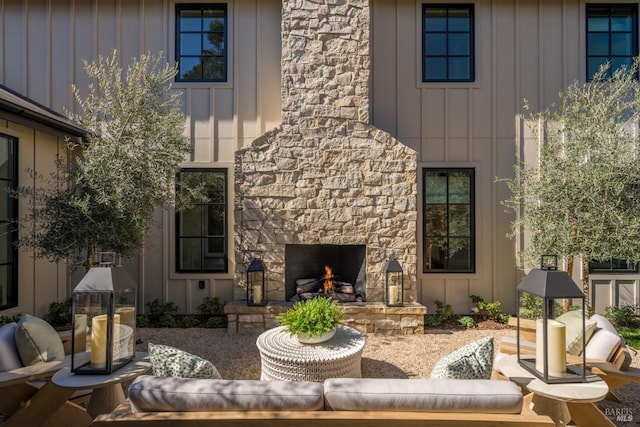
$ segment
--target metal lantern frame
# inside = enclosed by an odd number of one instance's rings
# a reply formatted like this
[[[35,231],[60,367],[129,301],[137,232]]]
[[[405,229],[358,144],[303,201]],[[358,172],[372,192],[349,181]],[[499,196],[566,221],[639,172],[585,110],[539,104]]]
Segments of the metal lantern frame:
[[[585,344],[585,299],[584,294],[566,272],[557,270],[553,269],[532,269],[517,287],[518,302],[517,331],[517,355],[518,363],[525,369],[546,383],[566,383],[587,382],[587,375],[584,369],[576,365],[564,362],[564,373],[559,376],[550,374],[550,360],[549,323],[555,318],[555,314],[562,305],[556,300],[577,299],[581,301],[582,332],[583,348]],[[536,318],[536,350],[533,355],[529,352],[523,352],[524,348],[520,321],[523,311],[523,305],[525,293],[540,298],[542,305],[542,312],[541,323]],[[586,366],[586,356],[582,351],[582,366]],[[566,356],[566,347],[559,350]],[[537,360],[540,354],[543,359],[541,363]],[[538,329],[542,325],[542,334]],[[542,336],[542,342],[537,341]],[[539,346],[543,346],[540,352]]]
[[[247,306],[264,306],[267,302],[266,296],[265,267],[261,259],[257,258],[252,260],[247,269]]]
[[[72,295],[72,339],[71,372],[75,374],[109,375],[135,359],[136,284],[122,267],[95,267],[90,269],[74,289]]]
[[[403,278],[404,280],[403,270],[400,264],[396,259],[392,259],[388,263],[385,270],[385,304],[388,306],[404,306],[404,287]]]

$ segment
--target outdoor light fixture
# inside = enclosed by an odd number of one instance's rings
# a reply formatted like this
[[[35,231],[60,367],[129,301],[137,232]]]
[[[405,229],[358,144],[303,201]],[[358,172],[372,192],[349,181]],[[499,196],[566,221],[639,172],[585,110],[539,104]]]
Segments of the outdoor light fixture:
[[[403,281],[403,270],[399,263],[396,259],[391,259],[386,266],[386,272],[385,295],[386,295],[385,302],[387,306],[403,306],[403,288],[404,290]]]
[[[136,284],[122,267],[96,267],[90,269],[75,288],[72,295],[72,345],[71,372],[78,374],[110,374],[133,360],[135,356]]]
[[[566,323],[567,316],[563,312],[563,300],[579,300],[579,314],[574,317],[582,331],[582,349],[585,343],[585,305],[584,294],[566,272],[557,270],[557,262],[548,269],[544,256],[541,261],[541,268],[531,270],[518,286],[517,349],[517,355],[518,361],[521,366],[546,383],[587,382],[585,370],[575,365],[567,364]],[[524,341],[522,329],[527,322],[535,326],[535,350]],[[585,366],[586,358],[582,351],[582,366]]]
[[[247,305],[252,306],[264,306],[266,302],[265,273],[265,268],[261,259],[253,259],[247,269]]]

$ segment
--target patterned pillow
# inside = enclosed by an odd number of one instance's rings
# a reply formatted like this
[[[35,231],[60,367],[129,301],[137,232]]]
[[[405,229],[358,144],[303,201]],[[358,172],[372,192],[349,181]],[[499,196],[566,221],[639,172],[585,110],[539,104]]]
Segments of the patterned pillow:
[[[204,359],[181,350],[168,346],[148,343],[148,351],[152,366],[153,375],[163,377],[198,378],[205,378],[222,379],[221,375],[212,363]]]
[[[493,354],[493,337],[486,337],[466,345],[444,357],[437,362],[431,373],[431,378],[438,379],[490,379],[492,370]]]

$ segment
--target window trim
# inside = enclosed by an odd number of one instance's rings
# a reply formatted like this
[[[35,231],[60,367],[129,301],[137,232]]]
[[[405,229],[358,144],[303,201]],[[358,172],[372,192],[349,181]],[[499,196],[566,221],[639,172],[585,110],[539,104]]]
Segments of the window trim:
[[[590,74],[589,65],[589,60],[592,56],[589,50],[589,16],[590,9],[601,8],[607,8],[609,12],[609,16],[610,18],[612,8],[628,8],[632,14],[632,27],[631,31],[632,37],[632,53],[629,58],[633,61],[636,56],[640,55],[638,39],[639,34],[638,29],[639,16],[638,5],[637,3],[585,3],[585,18],[584,22],[585,28],[585,51],[584,49],[585,58],[584,62],[585,66],[585,74],[586,82],[589,82],[593,80]],[[611,45],[611,34],[617,33],[610,28],[606,33],[609,35],[609,45]],[[612,57],[611,52],[609,52],[608,59],[610,61]],[[624,56],[615,56],[619,58]],[[605,32],[597,32],[601,34]]]
[[[224,270],[198,269],[185,269],[181,267],[181,240],[180,227],[181,211],[175,211],[175,224],[174,228],[175,238],[175,258],[174,256],[175,266],[174,271],[178,274],[229,274],[229,240],[230,236],[229,223],[229,170],[226,168],[193,168],[183,167],[180,171],[176,181],[176,191],[180,191],[180,183],[179,174],[186,172],[219,172],[223,174],[225,182],[223,202],[224,208],[224,222],[223,226],[224,234],[224,251],[223,255],[224,263]],[[200,239],[206,238],[206,236],[200,236]],[[202,205],[209,205],[209,203],[202,203]]]
[[[420,30],[419,41],[418,46],[420,51],[418,64],[420,80],[419,83],[430,86],[433,84],[464,84],[468,85],[476,82],[476,51],[475,32],[476,28],[475,21],[475,4],[471,3],[421,3],[419,16],[420,22],[419,26]],[[468,58],[470,63],[469,67],[470,79],[426,79],[424,65],[426,54],[426,48],[424,40],[425,36],[425,12],[427,8],[432,9],[443,8],[447,10],[468,10],[470,15],[469,24],[469,38],[470,50]],[[451,58],[447,52],[446,59]],[[448,36],[449,32],[447,29],[446,33]]]
[[[445,165],[443,166],[431,166],[422,168],[422,175],[421,190],[422,200],[421,204],[422,214],[421,239],[422,253],[422,274],[435,275],[439,274],[448,275],[454,274],[473,275],[477,273],[478,260],[477,259],[477,236],[476,221],[477,209],[476,205],[477,195],[477,180],[478,168],[471,166],[453,166],[449,167]],[[469,255],[471,265],[469,269],[461,270],[435,269],[427,269],[427,265],[425,261],[427,236],[426,232],[427,214],[425,192],[427,173],[432,172],[445,172],[449,173],[457,171],[468,171],[471,178],[470,188],[471,190],[469,203],[470,209],[470,240]],[[449,234],[445,238],[450,239]],[[449,206],[448,200],[446,205]]]
[[[18,237],[18,228],[15,227],[7,244],[11,246],[11,254],[12,262],[0,264],[1,265],[12,265],[10,270],[12,279],[10,285],[12,293],[9,297],[7,303],[3,305],[0,302],[0,311],[16,307],[19,305],[19,283],[18,272],[19,252],[16,244]],[[0,133],[0,137],[5,138],[9,141],[9,154],[11,157],[12,176],[5,181],[11,181],[15,189],[19,184],[19,180],[18,144],[18,137]],[[18,216],[19,203],[17,198],[5,195],[14,214]],[[4,219],[0,218],[0,224],[9,224],[18,218],[8,218]],[[1,182],[6,180],[1,178],[0,178]]]
[[[232,16],[232,3],[224,1],[210,2],[211,1],[201,2],[191,0],[190,2],[180,3],[175,3],[173,10],[173,15],[171,31],[173,32],[171,39],[173,46],[170,46],[174,61],[179,65],[180,59],[180,43],[179,18],[179,11],[185,9],[203,9],[207,7],[218,7],[224,10],[225,15],[224,42],[225,47],[224,56],[224,77],[221,79],[199,79],[195,80],[181,79],[179,69],[174,80],[174,87],[179,87],[184,84],[192,87],[199,84],[204,86],[219,85],[223,87],[230,87],[233,72],[230,53],[233,47],[231,39],[228,35],[233,34],[230,16]]]

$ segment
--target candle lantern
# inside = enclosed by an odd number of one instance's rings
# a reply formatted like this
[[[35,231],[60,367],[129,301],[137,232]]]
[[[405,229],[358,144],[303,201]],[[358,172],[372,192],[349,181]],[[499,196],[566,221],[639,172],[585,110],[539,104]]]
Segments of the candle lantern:
[[[581,306],[582,330],[583,342],[585,335],[585,305],[584,294],[566,272],[557,270],[557,262],[549,265],[547,256],[541,259],[541,268],[531,270],[518,286],[517,349],[518,364],[546,383],[586,382],[587,378],[585,370],[576,365],[568,364],[566,360],[567,349],[565,324],[556,319],[563,313],[563,300],[568,299]],[[531,327],[535,326],[535,347],[523,336],[527,334],[523,329],[526,323]],[[582,366],[585,366],[586,358],[582,351]]]
[[[266,303],[265,270],[262,260],[259,259],[253,259],[247,269],[247,305],[252,306],[264,306]]]
[[[122,267],[95,267],[90,269],[75,288],[72,295],[72,344],[71,371],[76,374],[110,374],[133,360],[135,356],[136,284]]]
[[[403,271],[401,266],[397,260],[393,259],[388,262],[386,269],[385,296],[386,294],[385,302],[387,306],[403,306],[403,288],[404,290],[403,281]]]

